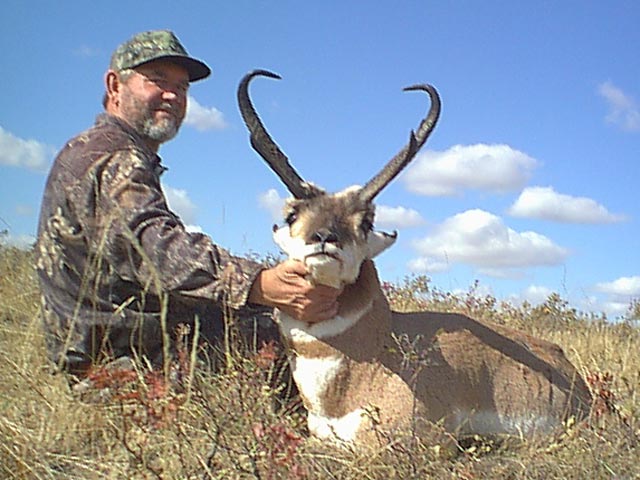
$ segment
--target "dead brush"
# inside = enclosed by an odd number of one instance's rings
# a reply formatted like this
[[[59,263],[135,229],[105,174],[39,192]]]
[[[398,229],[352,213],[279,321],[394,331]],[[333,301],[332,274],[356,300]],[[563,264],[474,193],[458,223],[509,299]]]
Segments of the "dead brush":
[[[176,353],[169,361],[169,365],[161,370],[152,369],[141,363],[127,358],[117,360],[107,364],[94,366],[89,371],[85,380],[72,388],[85,401],[108,402],[119,407],[134,423],[141,427],[162,428],[175,420],[179,409],[188,401],[193,374],[193,362],[194,352],[189,350],[188,338],[191,328],[186,325],[179,325],[176,330]]]
[[[591,372],[585,377],[594,395],[594,401],[592,406],[590,422],[592,427],[601,431],[605,430],[610,427],[611,419],[615,420],[627,432],[630,439],[637,446],[640,442],[640,429],[637,424],[634,427],[634,418],[619,405],[618,397],[614,391],[615,377],[613,373],[604,371],[606,372]]]
[[[0,389],[0,478],[11,480],[194,479],[222,479],[313,478],[348,480],[405,478],[563,480],[640,478],[638,435],[640,431],[640,334],[637,323],[572,321],[570,309],[547,309],[547,314],[533,308],[498,311],[506,323],[515,322],[561,344],[588,377],[590,372],[598,372],[593,382],[628,422],[626,426],[605,404],[600,422],[593,427],[568,422],[560,436],[537,443],[525,442],[519,445],[475,444],[476,449],[450,458],[438,454],[433,444],[402,438],[385,449],[361,452],[327,446],[307,436],[303,411],[294,408],[292,400],[281,400],[287,391],[286,374],[278,371],[279,354],[274,345],[245,351],[233,342],[228,362],[219,372],[192,362],[178,369],[185,374],[182,390],[164,384],[164,376],[144,379],[145,365],[138,365],[135,379],[130,372],[103,377],[104,383],[116,383],[121,393],[139,390],[132,398],[92,403],[80,401],[60,375],[52,375],[45,354],[43,335],[37,317],[37,289],[29,252],[0,248]],[[162,401],[177,402],[175,412],[161,410]],[[402,295],[408,306],[412,301],[411,286]],[[567,321],[554,321],[553,316],[567,314]],[[189,358],[193,350],[190,344],[184,351]],[[180,403],[171,397],[184,394]],[[157,410],[150,416],[147,405]],[[396,290],[407,286],[390,284]]]
[[[307,470],[299,463],[298,456],[298,451],[303,439],[303,438],[288,425],[281,423],[270,425],[264,425],[261,421],[252,425],[252,431],[259,445],[259,454],[263,456],[267,459],[267,464],[266,480],[281,478],[284,472],[287,478],[294,480],[302,479],[307,477]]]

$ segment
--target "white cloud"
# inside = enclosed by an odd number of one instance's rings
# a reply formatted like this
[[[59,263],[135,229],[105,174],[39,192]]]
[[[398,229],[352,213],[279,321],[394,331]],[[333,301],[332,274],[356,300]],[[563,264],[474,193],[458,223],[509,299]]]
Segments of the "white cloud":
[[[621,318],[626,316],[629,312],[630,302],[618,301],[606,301],[601,306],[601,310],[605,312],[610,319]]]
[[[507,212],[515,217],[535,218],[559,222],[574,223],[585,223],[594,224],[619,222],[625,220],[625,216],[610,213],[606,208],[590,198],[582,197],[575,197],[558,193],[551,187],[528,187],[523,190],[519,197]]]
[[[477,144],[468,146],[456,145],[443,152],[429,151],[420,154],[402,178],[409,190],[415,193],[431,196],[450,196],[462,193],[464,189],[484,190],[501,193],[516,190],[522,187],[530,177],[533,169],[540,163],[526,154],[503,144],[498,145]]]
[[[43,173],[47,171],[49,165],[55,154],[55,148],[41,143],[35,140],[24,140],[14,135],[0,127],[0,165],[6,165],[25,168],[36,172]]]
[[[546,286],[530,285],[521,293],[521,297],[527,301],[532,304],[540,304],[545,302],[554,291]]]
[[[410,264],[414,269],[419,266],[423,267],[422,271],[430,271],[429,265],[441,266],[445,264],[462,263],[474,266],[482,273],[492,276],[512,276],[514,269],[539,266],[557,265],[567,257],[568,251],[552,242],[549,238],[532,231],[517,232],[507,227],[499,217],[485,211],[476,209],[466,211],[449,218],[435,228],[429,236],[414,242],[414,246],[421,257]]]
[[[410,260],[407,265],[407,266],[410,271],[416,273],[432,273],[430,274],[446,272],[452,266],[446,261],[437,261],[430,258],[424,257],[421,257]]]
[[[532,305],[538,305],[544,303],[553,292],[553,290],[545,286],[535,285],[530,285],[522,291],[518,295],[514,295],[509,299],[513,302],[511,303],[520,304],[526,301]]]
[[[423,225],[425,222],[420,213],[415,210],[399,206],[397,207],[391,207],[382,205],[378,205],[376,208],[376,225],[380,227],[391,228],[408,228]]]
[[[274,189],[269,189],[268,191],[259,195],[258,199],[259,207],[268,211],[275,222],[281,222],[283,218],[283,210],[285,202],[284,198],[280,197],[279,193]]]
[[[599,283],[594,286],[595,291],[606,294],[607,298],[600,303],[600,309],[605,312],[611,318],[621,318],[627,316],[630,312],[632,301],[640,299],[640,276],[631,276],[627,277],[621,277],[613,281]]]
[[[626,131],[635,132],[640,132],[640,108],[636,100],[617,87],[612,82],[608,81],[601,84],[598,88],[598,92],[608,103],[609,111],[606,117],[606,121],[615,125]]]
[[[188,101],[186,115],[184,123],[195,128],[199,131],[214,130],[218,130],[226,128],[227,124],[222,113],[214,107],[205,107],[200,105],[192,96],[188,96]]]
[[[599,291],[607,294],[630,297],[633,296],[640,296],[640,276],[632,276],[630,277],[621,277],[611,282],[598,283],[595,288]]]
[[[163,184],[163,190],[169,207],[173,212],[177,214],[185,225],[187,230],[193,232],[202,232],[201,227],[195,224],[197,207],[189,197],[186,190],[174,188]]]

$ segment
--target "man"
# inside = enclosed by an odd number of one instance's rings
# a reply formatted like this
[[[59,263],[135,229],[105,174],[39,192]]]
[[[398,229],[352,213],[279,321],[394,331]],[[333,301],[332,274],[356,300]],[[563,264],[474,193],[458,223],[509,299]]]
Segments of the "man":
[[[175,35],[167,30],[139,33],[116,49],[105,77],[104,113],[99,116],[94,126],[68,142],[55,160],[45,188],[39,224],[36,258],[42,293],[42,312],[50,358],[62,369],[82,378],[93,363],[126,356],[141,356],[159,366],[171,350],[171,338],[179,324],[200,325],[202,336],[213,342],[222,335],[223,318],[252,319],[275,306],[302,320],[310,318],[326,319],[336,314],[338,290],[312,285],[305,280],[306,268],[301,262],[286,261],[270,269],[247,259],[234,257],[203,234],[187,232],[179,218],[169,210],[159,182],[164,168],[157,154],[160,145],[175,136],[185,116],[189,83],[210,76],[209,66],[189,56]],[[273,327],[264,330],[272,335]]]

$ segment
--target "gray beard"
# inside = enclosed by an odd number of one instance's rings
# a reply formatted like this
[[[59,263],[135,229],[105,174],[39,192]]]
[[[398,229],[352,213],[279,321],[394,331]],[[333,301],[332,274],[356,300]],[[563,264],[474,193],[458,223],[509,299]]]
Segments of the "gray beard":
[[[141,126],[136,128],[139,134],[159,143],[163,143],[173,138],[177,135],[180,126],[176,119],[170,118],[163,119],[155,124],[153,118],[145,118],[143,121]]]
[[[155,122],[152,109],[148,106],[139,101],[134,96],[129,96],[125,101],[124,108],[130,123],[139,135],[158,143],[163,143],[175,137],[178,132],[181,125],[181,121],[173,117],[163,119],[158,122]],[[162,105],[170,109],[171,105]]]

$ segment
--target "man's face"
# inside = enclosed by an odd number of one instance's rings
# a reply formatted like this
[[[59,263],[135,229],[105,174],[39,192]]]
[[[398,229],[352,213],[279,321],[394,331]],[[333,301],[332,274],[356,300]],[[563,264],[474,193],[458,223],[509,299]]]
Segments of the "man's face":
[[[119,108],[121,116],[140,134],[158,145],[171,139],[176,135],[186,113],[187,95],[189,84],[188,74],[185,69],[175,64],[164,61],[156,61],[136,68],[133,74],[123,81]]]

